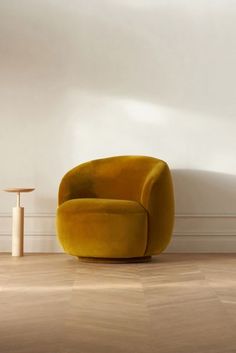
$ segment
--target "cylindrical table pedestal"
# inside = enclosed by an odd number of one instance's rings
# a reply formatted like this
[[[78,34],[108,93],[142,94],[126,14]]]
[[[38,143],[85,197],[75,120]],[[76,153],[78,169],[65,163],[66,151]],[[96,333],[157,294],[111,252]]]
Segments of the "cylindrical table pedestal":
[[[24,208],[20,206],[20,193],[25,192],[30,192],[34,190],[34,188],[10,188],[8,189],[4,189],[4,191],[14,193],[16,193],[17,198],[17,202],[16,207],[13,208],[13,213],[12,232],[12,256],[23,256],[24,254]]]
[[[24,250],[24,208],[22,207],[14,207],[13,209],[12,234],[12,256],[23,256]]]

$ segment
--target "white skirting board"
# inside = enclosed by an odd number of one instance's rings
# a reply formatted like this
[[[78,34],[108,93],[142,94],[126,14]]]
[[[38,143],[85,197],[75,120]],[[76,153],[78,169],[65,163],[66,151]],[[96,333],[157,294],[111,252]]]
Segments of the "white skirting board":
[[[221,252],[236,252],[236,215],[199,215],[176,215],[176,219],[174,232],[172,240],[165,252],[212,252],[216,253]],[[63,251],[58,242],[55,232],[55,214],[50,213],[45,214],[25,214],[25,235],[24,240],[25,248],[25,252],[61,252]],[[11,214],[0,214],[0,252],[11,252]]]
[[[195,235],[187,234],[183,236],[174,235],[171,242],[165,251],[165,252],[172,253],[178,252],[185,253],[236,253],[236,236],[228,235],[205,235],[203,234],[199,235]]]
[[[55,235],[31,235],[27,234],[29,235],[25,235],[24,242],[24,252],[27,253],[46,253],[63,252],[63,251],[59,244]],[[9,235],[1,236],[0,237],[0,252],[11,252],[11,235],[7,234]]]
[[[174,236],[170,244],[164,252],[171,253],[181,252],[188,253],[220,253],[218,252],[227,253],[236,253],[236,236],[223,236],[225,235],[217,236],[202,235],[196,236],[188,235],[180,236]],[[51,253],[64,252],[58,243],[55,235],[26,235],[24,245],[25,253]],[[0,252],[11,252],[11,235],[6,235],[4,236],[0,236]]]

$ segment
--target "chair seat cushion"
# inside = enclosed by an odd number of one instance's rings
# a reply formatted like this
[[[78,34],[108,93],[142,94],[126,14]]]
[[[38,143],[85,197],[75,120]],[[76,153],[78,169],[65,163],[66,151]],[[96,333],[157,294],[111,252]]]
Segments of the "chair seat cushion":
[[[127,258],[144,256],[147,243],[147,212],[138,202],[125,200],[88,198],[82,199],[73,199],[65,202],[58,207],[57,214],[57,231],[61,244],[63,244],[64,250],[72,255],[84,257],[119,258]]]

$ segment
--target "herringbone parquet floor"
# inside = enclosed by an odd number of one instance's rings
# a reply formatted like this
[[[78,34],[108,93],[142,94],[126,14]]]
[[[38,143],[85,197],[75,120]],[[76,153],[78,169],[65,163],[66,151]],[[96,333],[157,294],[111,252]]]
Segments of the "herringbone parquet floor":
[[[158,257],[153,258],[153,262],[141,264],[108,264],[80,263],[77,259],[64,254],[27,255],[22,258],[13,258],[8,254],[1,254],[0,259],[0,353],[150,353],[236,353],[236,254],[163,254]]]

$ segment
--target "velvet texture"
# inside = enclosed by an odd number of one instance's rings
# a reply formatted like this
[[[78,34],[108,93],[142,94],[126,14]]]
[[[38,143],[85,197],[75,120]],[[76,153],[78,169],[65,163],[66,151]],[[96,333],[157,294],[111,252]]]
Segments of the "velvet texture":
[[[59,188],[57,218],[57,232],[60,242],[67,253],[82,257],[113,258],[127,258],[149,256],[162,252],[168,244],[171,237],[174,219],[174,201],[171,175],[167,164],[163,161],[155,158],[142,156],[120,156],[95,160],[80,165],[69,171],[63,178]]]

